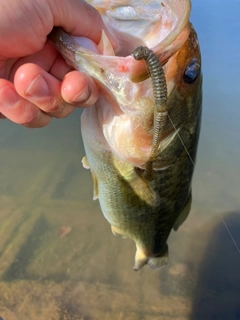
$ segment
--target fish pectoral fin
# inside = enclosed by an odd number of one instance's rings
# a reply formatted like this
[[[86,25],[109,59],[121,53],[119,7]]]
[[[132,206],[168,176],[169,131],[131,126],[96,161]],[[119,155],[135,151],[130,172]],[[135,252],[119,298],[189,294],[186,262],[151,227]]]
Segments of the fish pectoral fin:
[[[99,192],[98,187],[98,181],[95,173],[93,172],[95,171],[91,171],[92,175],[93,183],[93,200],[99,199],[98,198],[99,195],[98,190]]]
[[[129,178],[127,180],[130,185],[135,193],[140,199],[144,201],[149,205],[153,206],[156,202],[156,195],[154,191],[152,189],[149,184],[139,172],[138,174],[138,168],[135,168],[135,174],[133,175]]]
[[[177,231],[178,229],[184,222],[187,218],[189,214],[191,207],[192,200],[192,196],[190,193],[189,199],[186,205],[179,215],[176,221],[175,222],[173,227],[174,231]]]
[[[90,169],[90,167],[86,156],[85,155],[82,159],[82,164],[85,169]]]

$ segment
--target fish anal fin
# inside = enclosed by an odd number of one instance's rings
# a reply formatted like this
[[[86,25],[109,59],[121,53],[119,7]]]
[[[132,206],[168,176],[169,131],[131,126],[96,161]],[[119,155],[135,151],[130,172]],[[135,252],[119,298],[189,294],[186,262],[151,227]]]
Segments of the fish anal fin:
[[[113,235],[115,236],[119,236],[119,234],[115,227],[111,225],[111,230]]]
[[[174,231],[177,231],[178,229],[184,222],[187,218],[189,214],[191,207],[192,200],[192,196],[190,193],[189,199],[186,205],[179,215],[176,221],[175,222],[173,227]]]
[[[87,157],[85,155],[82,159],[82,164],[85,169],[90,169],[90,168]]]
[[[111,225],[111,230],[114,236],[120,236],[125,239],[126,237],[123,235],[122,235],[121,231],[117,228],[115,226]]]

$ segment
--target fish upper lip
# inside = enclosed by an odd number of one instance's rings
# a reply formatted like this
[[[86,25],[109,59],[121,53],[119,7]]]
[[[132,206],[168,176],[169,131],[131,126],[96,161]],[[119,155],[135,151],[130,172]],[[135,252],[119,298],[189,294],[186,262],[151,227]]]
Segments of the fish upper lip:
[[[147,3],[137,2],[131,5],[126,4],[116,5],[113,4],[105,10],[101,11],[104,22],[107,27],[119,40],[118,48],[115,53],[119,56],[128,56],[137,47],[144,44],[158,54],[162,52],[171,50],[171,45],[182,32],[188,23],[191,10],[191,4],[190,0],[182,0],[179,6],[179,1],[173,0],[163,0],[162,2],[158,1],[150,1]],[[126,37],[129,38],[127,42],[128,45],[126,49]],[[115,23],[111,23],[114,19]],[[121,52],[122,48],[124,52]]]
[[[160,6],[159,1],[153,1],[148,5],[149,9],[153,5],[150,14],[146,7],[146,3],[142,4],[137,3],[131,6],[117,5],[107,8],[104,13],[101,11],[104,22],[110,33],[116,37],[114,38],[119,38],[117,47],[115,50],[115,55],[125,57],[131,54],[135,48],[141,45],[144,45],[152,49],[159,57],[162,63],[169,59],[166,56],[166,52],[172,52],[173,48],[173,44],[188,24],[191,8],[190,0],[181,0],[181,7],[176,4],[179,1],[167,0],[163,0]],[[122,19],[121,14],[120,17],[124,23],[115,25],[109,17],[113,15],[116,19],[116,9],[126,7],[131,8],[137,12],[139,19],[132,19],[131,15]],[[73,52],[77,50],[77,47],[80,47],[75,40],[70,43],[64,39],[64,34],[62,33],[60,37],[62,44],[67,46],[69,50]],[[124,48],[125,52],[121,55],[121,50],[125,43],[121,44],[121,39],[126,38],[126,32],[130,35],[128,41],[128,46]],[[139,21],[145,21],[146,25],[145,28],[140,28],[137,24],[135,27],[135,21]],[[53,29],[50,38],[54,41],[53,34],[57,31]],[[124,26],[128,23],[130,24],[131,28]],[[161,7],[155,8],[156,4]],[[58,33],[60,29],[58,28]],[[117,36],[122,34],[122,36]]]
[[[188,37],[190,30],[188,23],[191,9],[190,0],[181,0],[181,6],[176,5],[178,1],[172,0],[163,0],[160,6],[159,1],[151,1],[148,5],[152,11],[146,10],[146,3],[142,4],[137,3],[131,6],[118,5],[112,6],[106,9],[105,7],[101,8],[101,12],[104,22],[111,34],[115,35],[116,39],[127,38],[120,34],[124,31],[126,22],[134,26],[128,32],[132,33],[129,38],[126,47],[119,39],[115,54],[118,56],[106,56],[96,53],[96,50],[91,51],[78,44],[74,37],[67,35],[62,30],[59,37],[63,47],[73,53],[77,52],[81,55],[86,55],[98,61],[98,66],[103,69],[107,59],[112,60],[126,58],[126,63],[134,49],[140,45],[148,46],[157,55],[163,66],[168,62],[169,58],[175,54]],[[139,13],[140,20],[144,20],[145,16],[153,15],[153,20],[145,19],[147,30],[157,28],[150,33],[156,32],[158,36],[151,37],[148,33],[148,31],[144,31],[146,35],[141,37],[141,30],[140,32],[137,24],[134,28],[135,20],[131,20],[131,16],[124,19],[122,24],[111,25],[112,21],[108,18],[112,15],[116,15],[116,9],[127,7],[132,9]],[[148,78],[147,68],[145,64],[132,59],[132,65],[129,72],[129,79],[134,82],[138,82]],[[55,35],[53,30],[50,35],[50,40],[59,46],[56,40],[58,35]],[[158,15],[159,21],[155,21],[154,15]],[[157,9],[151,6],[158,5]],[[75,65],[71,65],[76,68],[77,61]],[[127,49],[122,50],[125,46]],[[169,28],[169,32],[165,31]],[[109,65],[107,70],[110,70]]]
[[[109,56],[95,53],[83,47],[76,42],[73,36],[68,35],[62,30],[59,38],[61,43],[57,43],[61,52],[67,61],[71,61],[71,65],[80,71],[85,72],[94,78],[98,83],[102,92],[111,104],[111,111],[117,116],[124,114],[131,114],[137,110],[137,106],[135,96],[131,92],[138,92],[141,88],[141,95],[148,97],[149,93],[144,89],[144,85],[134,84],[145,79],[140,76],[149,77],[147,67],[145,62],[136,61],[131,55],[125,56]],[[188,20],[190,12],[189,0],[181,0],[181,4],[185,4],[188,9],[183,14],[183,22],[179,16],[175,25],[176,29],[171,29],[168,35],[158,44],[152,49],[158,56],[163,64],[167,63],[169,58],[179,49],[186,40],[190,31]],[[150,142],[151,136],[149,135],[146,140],[146,150],[150,150],[151,146]],[[165,3],[170,5],[172,1],[174,7],[174,0],[165,0]],[[146,162],[145,158],[141,160],[141,164]],[[56,42],[54,37],[50,40]],[[142,158],[142,152],[140,147],[140,152]],[[147,152],[144,153],[148,159]],[[174,42],[169,44],[169,40]],[[140,165],[137,161],[135,165]],[[140,77],[140,81],[137,80]]]

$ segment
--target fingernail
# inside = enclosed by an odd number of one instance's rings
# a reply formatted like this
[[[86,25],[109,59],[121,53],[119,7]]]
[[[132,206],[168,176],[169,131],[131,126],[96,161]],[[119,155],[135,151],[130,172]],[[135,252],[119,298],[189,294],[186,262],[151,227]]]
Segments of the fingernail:
[[[88,86],[87,85],[84,89],[84,91],[82,91],[74,96],[72,100],[72,102],[79,102],[83,103],[87,101],[89,98],[91,93]]]
[[[15,91],[14,89],[8,86],[5,86],[0,90],[1,104],[6,107],[11,107],[19,101],[19,96]]]
[[[39,74],[30,84],[26,91],[26,94],[33,97],[39,98],[47,96],[49,93],[49,89],[48,84],[44,78]]]

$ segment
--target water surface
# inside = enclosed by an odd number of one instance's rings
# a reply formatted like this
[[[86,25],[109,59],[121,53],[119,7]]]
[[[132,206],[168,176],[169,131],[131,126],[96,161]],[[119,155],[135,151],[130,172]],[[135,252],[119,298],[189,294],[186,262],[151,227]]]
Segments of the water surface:
[[[190,216],[177,233],[173,232],[169,240],[170,262],[166,268],[156,271],[145,268],[138,272],[132,272],[135,250],[133,242],[112,236],[109,225],[103,217],[97,201],[92,202],[92,183],[90,173],[82,168],[81,159],[84,155],[80,132],[80,109],[65,120],[54,120],[47,128],[31,130],[20,127],[5,120],[0,123],[0,156],[1,162],[0,179],[0,315],[6,320],[24,319],[79,320],[151,320],[240,319],[240,255],[236,247],[240,247],[240,149],[239,145],[240,129],[239,87],[240,79],[240,43],[239,38],[240,22],[239,18],[240,4],[239,0],[230,0],[221,4],[216,0],[194,0],[193,5],[192,20],[198,33],[203,57],[204,89],[203,118],[197,165],[193,185],[193,204]]]

